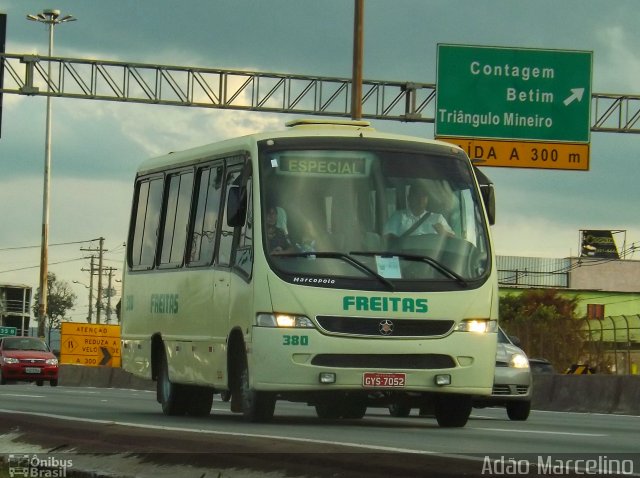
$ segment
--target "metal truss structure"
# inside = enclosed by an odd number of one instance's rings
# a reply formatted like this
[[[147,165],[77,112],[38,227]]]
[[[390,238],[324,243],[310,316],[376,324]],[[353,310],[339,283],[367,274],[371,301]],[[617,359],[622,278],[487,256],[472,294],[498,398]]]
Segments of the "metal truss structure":
[[[81,59],[10,54],[0,54],[3,81],[0,92],[4,93],[151,104],[341,117],[349,117],[351,105],[351,79],[302,75],[132,63],[90,59]],[[435,121],[436,85],[427,83],[363,80],[362,93],[362,118],[369,119],[430,123]],[[593,93],[591,99],[591,131],[626,133],[640,133],[640,95],[625,95]],[[50,60],[52,68],[50,79],[47,73],[47,65]]]

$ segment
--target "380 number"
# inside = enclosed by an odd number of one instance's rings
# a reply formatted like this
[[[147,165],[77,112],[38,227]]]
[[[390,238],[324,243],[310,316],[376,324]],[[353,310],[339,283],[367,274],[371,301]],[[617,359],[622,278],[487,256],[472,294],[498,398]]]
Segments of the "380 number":
[[[309,337],[305,335],[297,336],[299,335],[283,335],[283,345],[287,346],[291,345],[292,346],[298,346],[296,345],[307,346],[309,343]]]

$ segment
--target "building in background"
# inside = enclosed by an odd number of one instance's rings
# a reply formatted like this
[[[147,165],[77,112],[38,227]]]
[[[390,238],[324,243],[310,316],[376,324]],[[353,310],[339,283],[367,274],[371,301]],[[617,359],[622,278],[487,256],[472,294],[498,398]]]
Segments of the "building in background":
[[[16,328],[17,335],[28,335],[31,313],[31,307],[32,289],[30,286],[19,284],[0,284],[0,326]]]
[[[640,261],[613,258],[589,256],[555,259],[508,256],[498,256],[499,282],[501,296],[521,290],[536,288],[553,288],[559,290],[564,297],[578,297],[577,315],[584,323],[584,329],[586,333],[589,357],[594,361],[606,365],[606,371],[619,374],[637,374],[640,363]]]

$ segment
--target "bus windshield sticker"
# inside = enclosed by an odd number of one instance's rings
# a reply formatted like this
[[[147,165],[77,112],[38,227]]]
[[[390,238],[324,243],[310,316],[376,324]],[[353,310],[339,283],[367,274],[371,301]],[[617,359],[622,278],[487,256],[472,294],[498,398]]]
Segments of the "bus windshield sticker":
[[[288,151],[271,158],[271,164],[274,168],[274,163],[279,166],[279,173],[284,174],[331,177],[332,176],[368,176],[372,159],[370,153],[341,151],[337,152],[333,151]]]
[[[400,264],[398,256],[387,257],[381,256],[376,256],[376,265],[378,274],[385,278],[396,279],[400,279],[403,277],[401,275]]]

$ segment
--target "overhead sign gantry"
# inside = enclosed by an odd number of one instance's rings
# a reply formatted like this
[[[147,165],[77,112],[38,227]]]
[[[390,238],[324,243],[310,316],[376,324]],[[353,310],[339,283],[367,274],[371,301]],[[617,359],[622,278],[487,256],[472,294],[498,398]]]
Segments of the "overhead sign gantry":
[[[436,137],[460,145],[473,157],[484,159],[484,165],[495,166],[585,170],[589,168],[590,114],[592,52],[452,45],[439,45],[437,71]]]

